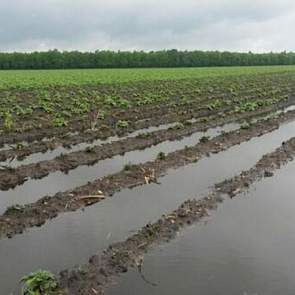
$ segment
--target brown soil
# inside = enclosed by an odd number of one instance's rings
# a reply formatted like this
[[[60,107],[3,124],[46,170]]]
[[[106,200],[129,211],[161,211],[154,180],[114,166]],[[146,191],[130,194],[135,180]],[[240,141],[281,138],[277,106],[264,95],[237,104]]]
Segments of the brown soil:
[[[209,194],[201,199],[194,199],[185,201],[179,208],[169,214],[165,215],[155,223],[146,225],[134,235],[122,242],[116,243],[111,245],[104,251],[91,257],[88,263],[72,270],[67,270],[60,273],[60,290],[61,294],[104,294],[104,289],[110,281],[122,273],[127,272],[130,267],[139,267],[143,261],[143,256],[151,247],[164,242],[168,242],[175,237],[178,232],[185,227],[199,221],[208,215],[209,211],[215,210],[226,195],[232,197],[246,191],[250,185],[264,177],[271,177],[275,171],[288,162],[293,160],[295,155],[295,137],[286,142],[280,147],[273,152],[266,155],[251,169],[243,172],[238,176],[218,184],[213,189]]]
[[[245,100],[250,101],[270,91],[266,98],[269,98],[274,92],[277,96],[284,94],[291,98],[293,95],[292,83],[285,81],[283,77],[270,76],[265,75],[259,84],[261,88],[265,90],[262,94],[258,94],[251,86],[252,78],[248,77],[245,81],[231,77],[235,80],[236,88],[236,94],[229,91],[232,81],[227,86],[221,78],[222,84],[210,85],[210,81],[204,84],[202,89],[197,81],[187,81],[193,83],[195,88],[187,89],[182,81],[153,81],[153,83],[145,82],[128,83],[115,87],[108,85],[101,85],[98,87],[83,87],[84,90],[88,88],[90,96],[92,90],[99,91],[102,95],[106,94],[117,95],[128,100],[134,99],[134,95],[144,95],[147,90],[160,91],[156,93],[166,92],[169,87],[175,88],[179,83],[179,89],[167,93],[168,101],[154,105],[147,105],[125,109],[113,107],[105,119],[98,122],[104,126],[101,131],[102,138],[121,133],[119,130],[114,131],[115,123],[119,120],[130,120],[130,130],[124,130],[125,133],[136,129],[135,121],[147,120],[141,128],[145,128],[156,122],[161,123],[166,114],[175,113],[181,114],[194,109],[200,108],[200,112],[206,111],[204,116],[211,114],[216,113],[216,110],[206,110],[207,104],[215,99],[219,99],[223,100],[228,99],[232,101],[232,107],[237,102]],[[60,137],[69,132],[77,131],[82,132],[89,128],[90,124],[87,119],[87,113],[82,117],[72,119],[68,127],[53,128],[50,116],[40,110],[36,110],[32,115],[25,118],[15,118],[19,127],[7,133],[1,130],[3,123],[0,118],[0,148],[5,144],[12,144],[24,141],[28,142],[39,141],[45,138]],[[30,105],[39,96],[38,92],[32,90],[12,91],[0,92],[0,96],[12,95],[17,96],[20,102]],[[79,88],[74,88],[56,87],[52,89],[47,89],[51,95],[66,93],[72,93],[73,96],[79,94]],[[194,99],[187,104],[181,104],[181,97],[187,96]],[[224,111],[219,108],[218,112]],[[196,113],[195,116],[201,116]],[[24,126],[28,126],[27,130]]]
[[[167,140],[176,140],[200,130],[199,123],[194,127],[184,128],[183,130],[179,130],[176,128],[168,130],[162,130],[152,133],[148,137],[140,135],[134,138],[128,138],[124,140],[105,144],[88,149],[60,156],[52,160],[39,162],[34,164],[24,165],[16,168],[4,167],[0,171],[0,190],[8,190],[26,182],[29,178],[36,179],[40,179],[46,176],[50,173],[58,171],[62,171],[66,173],[70,170],[74,169],[82,165],[93,165],[99,161],[108,158],[134,150],[139,149],[143,149]],[[279,123],[294,118],[295,116],[295,112],[290,112],[287,114],[281,114],[278,119],[267,120],[264,124],[269,124],[268,128],[277,128]]]
[[[33,142],[27,146],[24,146],[19,149],[14,148],[9,150],[0,151],[0,161],[11,160],[15,158],[21,160],[34,153],[44,153],[49,150],[53,150],[62,146],[67,148],[85,142],[90,143],[98,139],[105,139],[111,136],[117,135],[122,136],[127,134],[133,131],[152,126],[157,126],[161,124],[166,124],[174,122],[184,122],[195,117],[199,118],[198,122],[202,122],[202,120],[209,119],[208,115],[211,114],[209,123],[200,123],[200,129],[216,126],[216,120],[219,120],[219,125],[234,121],[234,119],[246,119],[249,117],[266,114],[288,106],[294,103],[293,99],[289,99],[289,100],[279,104],[260,109],[256,111],[243,114],[236,114],[232,115],[228,114],[225,117],[226,109],[221,117],[218,112],[215,113],[203,110],[202,115],[199,110],[197,114],[191,107],[189,112],[185,114],[179,114],[172,112],[168,112],[168,115],[160,114],[158,117],[156,116],[152,119],[137,121],[132,120],[133,124],[126,129],[123,130],[114,128],[111,129],[107,128],[103,128],[93,131],[89,130],[86,132],[81,132],[74,136],[64,135],[64,133],[55,136],[55,138],[49,141],[38,141]],[[12,142],[20,142],[16,138]],[[6,139],[2,139],[4,143]],[[42,131],[46,132],[48,131],[44,130]]]
[[[84,199],[80,198],[84,196],[96,196],[100,190],[107,197],[124,188],[129,188],[156,181],[158,177],[163,175],[171,168],[176,168],[191,163],[196,162],[203,157],[210,155],[210,153],[217,153],[225,150],[233,146],[249,140],[254,137],[262,135],[278,128],[279,123],[285,122],[294,118],[295,112],[290,112],[275,119],[269,119],[258,123],[246,129],[242,129],[219,135],[211,140],[201,142],[195,146],[168,154],[164,159],[159,159],[139,165],[133,165],[115,174],[103,178],[66,192],[61,192],[52,197],[47,196],[39,200],[35,203],[26,205],[22,207],[12,208],[8,209],[0,218],[0,237],[10,237],[23,232],[24,229],[36,226],[40,226],[48,220],[54,218],[63,212],[74,211],[102,200],[102,198]]]

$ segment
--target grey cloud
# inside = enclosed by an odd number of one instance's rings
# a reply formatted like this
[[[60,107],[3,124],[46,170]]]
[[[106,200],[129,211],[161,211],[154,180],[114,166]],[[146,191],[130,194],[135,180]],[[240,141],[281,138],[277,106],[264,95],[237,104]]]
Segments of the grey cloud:
[[[180,1],[158,0],[110,0],[106,1],[96,0],[44,0],[40,1],[32,0],[11,0],[0,2],[0,50],[45,50],[50,48],[87,50],[104,49],[139,49],[152,50],[164,48],[197,49],[252,50],[293,50],[295,44],[289,38],[290,34],[289,30],[295,23],[295,3],[291,0],[258,0],[254,1],[238,0],[184,0]]]

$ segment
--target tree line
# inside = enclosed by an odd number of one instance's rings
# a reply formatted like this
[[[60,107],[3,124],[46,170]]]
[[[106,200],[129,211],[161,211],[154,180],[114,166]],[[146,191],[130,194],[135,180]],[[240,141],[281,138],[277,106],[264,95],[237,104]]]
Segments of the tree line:
[[[148,52],[140,51],[135,51],[131,52],[125,51],[102,51],[88,52],[51,50],[44,52],[18,53],[19,52],[9,53],[0,53],[0,69],[63,69],[86,68],[137,68],[160,67],[190,67],[225,66],[243,66],[266,65],[295,65],[295,53],[291,52],[271,53],[254,53],[250,52],[246,53],[211,51],[180,51],[173,49],[172,50],[152,51]]]

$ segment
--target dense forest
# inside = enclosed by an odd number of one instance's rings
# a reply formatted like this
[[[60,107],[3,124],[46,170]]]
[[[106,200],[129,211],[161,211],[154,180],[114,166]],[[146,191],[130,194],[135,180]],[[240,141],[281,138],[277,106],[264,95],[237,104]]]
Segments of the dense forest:
[[[241,66],[264,65],[286,65],[295,64],[295,53],[290,52],[272,53],[242,53],[230,52],[208,51],[178,51],[174,50],[153,51],[149,52],[139,51],[130,52],[124,51],[98,51],[92,52],[66,51],[62,52],[57,50],[52,50],[45,52],[19,53],[0,53],[0,69],[60,69],[83,68],[125,68],[158,67],[193,67],[216,66]]]

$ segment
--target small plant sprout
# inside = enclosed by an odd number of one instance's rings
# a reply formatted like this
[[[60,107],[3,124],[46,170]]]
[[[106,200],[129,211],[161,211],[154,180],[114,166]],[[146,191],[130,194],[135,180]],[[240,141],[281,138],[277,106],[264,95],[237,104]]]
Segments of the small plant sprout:
[[[157,159],[161,160],[165,160],[166,158],[166,154],[163,152],[159,152],[158,157],[157,155]]]
[[[177,122],[175,126],[174,127],[174,128],[180,130],[178,129],[183,129],[185,127],[183,123],[179,122]]]
[[[13,119],[12,115],[9,111],[5,111],[3,115],[4,119],[4,127],[6,130],[10,130],[13,126]]]
[[[53,127],[63,127],[68,125],[68,123],[63,117],[57,116],[54,119],[53,117],[52,123]]]
[[[116,124],[116,127],[121,129],[126,128],[130,127],[129,126],[129,125],[128,121],[123,120],[119,120]]]
[[[251,123],[245,122],[241,125],[241,129],[249,129],[251,125],[249,124]]]
[[[210,138],[209,136],[204,136],[200,138],[200,142],[203,143],[208,142]]]
[[[126,171],[130,171],[131,170],[133,165],[131,164],[133,163],[128,162],[130,163],[125,164],[123,170]]]
[[[58,284],[56,279],[54,275],[48,271],[40,270],[38,270],[38,271],[30,273],[31,274],[24,276],[21,280],[22,285],[23,283],[22,294],[23,295],[47,295],[51,294],[58,288]]]

